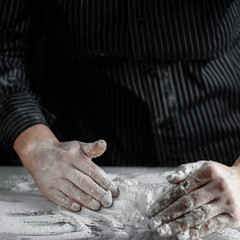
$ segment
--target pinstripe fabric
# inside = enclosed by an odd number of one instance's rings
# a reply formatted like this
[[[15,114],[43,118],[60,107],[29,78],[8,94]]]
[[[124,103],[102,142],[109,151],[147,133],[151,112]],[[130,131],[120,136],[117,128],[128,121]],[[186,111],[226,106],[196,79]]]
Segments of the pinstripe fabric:
[[[46,77],[42,85],[42,104],[58,117],[53,127],[55,132],[61,140],[78,139],[84,141],[92,141],[98,138],[105,138],[109,144],[109,150],[97,163],[108,165],[177,165],[202,159],[211,159],[230,165],[240,154],[240,64],[240,0],[130,0],[56,0],[47,2],[49,19],[46,31],[47,57]],[[20,2],[1,0],[0,5],[1,28],[0,43],[1,58],[0,67],[0,142],[3,147],[10,149],[17,134],[30,125],[38,122],[47,124],[41,110],[33,96],[24,59],[29,46],[28,39],[36,21],[34,6],[27,0]]]

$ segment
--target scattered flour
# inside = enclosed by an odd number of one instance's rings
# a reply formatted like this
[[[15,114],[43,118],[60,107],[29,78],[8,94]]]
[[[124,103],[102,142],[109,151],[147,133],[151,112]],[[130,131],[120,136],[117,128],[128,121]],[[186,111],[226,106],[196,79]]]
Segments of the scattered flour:
[[[136,235],[148,231],[148,220],[144,214],[149,206],[159,194],[167,190],[170,186],[165,179],[168,173],[153,173],[155,174],[136,175],[128,178],[113,174],[109,175],[118,187],[120,192],[118,197],[114,199],[112,208],[103,208],[99,211],[92,211],[85,208],[79,213],[75,213],[68,211],[41,197],[31,178],[22,178],[18,179],[14,177],[10,180],[6,181],[4,185],[0,184],[0,218],[0,236],[4,236],[4,239],[12,239],[12,236],[17,237],[30,237],[34,236],[34,239],[44,239],[47,235],[49,239],[71,239],[75,238],[80,239],[129,239]]]
[[[134,239],[138,240],[143,239],[159,239],[154,234],[149,232],[148,223],[149,220],[145,217],[145,212],[157,197],[161,194],[169,190],[170,186],[166,180],[166,177],[170,172],[145,174],[136,173],[126,177],[119,174],[109,174],[110,178],[118,185],[120,193],[118,197],[114,199],[112,207],[108,208],[103,208],[99,211],[91,211],[85,208],[80,213],[74,213],[66,210],[43,198],[38,191],[30,177],[20,177],[12,176],[11,179],[6,179],[0,182],[0,239],[6,240],[25,239],[29,240],[34,239],[62,240],[85,239]],[[239,240],[240,233],[235,230],[228,229],[228,232],[222,232],[205,239],[228,239],[219,236],[234,235],[234,239]]]

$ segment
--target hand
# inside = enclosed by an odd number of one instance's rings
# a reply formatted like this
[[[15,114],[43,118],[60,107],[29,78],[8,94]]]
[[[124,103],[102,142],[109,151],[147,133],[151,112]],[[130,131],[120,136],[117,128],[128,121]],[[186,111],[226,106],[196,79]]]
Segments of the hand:
[[[50,200],[72,211],[81,211],[81,205],[93,210],[98,210],[101,206],[110,207],[112,203],[112,196],[116,197],[118,195],[118,191],[113,182],[109,179],[104,171],[91,161],[91,159],[102,155],[106,149],[106,142],[102,140],[92,143],[84,143],[75,141],[67,142],[58,142],[55,137],[51,138],[47,137],[46,139],[37,142],[37,144],[30,144],[30,146],[24,155],[20,155],[23,162],[27,169],[33,177],[37,186],[43,195]],[[19,149],[18,145],[15,149]]]
[[[151,206],[148,211],[148,217],[152,217],[150,227],[158,232],[159,236],[166,237],[175,236],[176,239],[197,239],[202,236],[204,236],[216,231],[229,227],[240,227],[240,173],[239,164],[229,167],[213,161],[199,161],[199,162],[183,165],[178,168],[176,172],[168,177],[169,182],[177,184],[170,191],[166,193]]]

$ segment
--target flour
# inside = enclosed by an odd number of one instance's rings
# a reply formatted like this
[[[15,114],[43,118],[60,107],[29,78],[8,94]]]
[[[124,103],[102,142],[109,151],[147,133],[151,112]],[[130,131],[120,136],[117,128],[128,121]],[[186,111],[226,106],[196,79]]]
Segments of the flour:
[[[119,196],[114,199],[113,205],[109,208],[103,208],[98,211],[93,211],[83,208],[81,212],[77,213],[71,212],[47,200],[40,195],[30,176],[13,176],[0,182],[0,239],[9,240],[15,239],[42,240],[62,240],[85,239],[114,239],[118,240],[127,239],[133,239],[137,240],[144,239],[159,239],[158,235],[154,232],[149,232],[149,220],[146,216],[146,211],[159,196],[169,191],[171,185],[166,181],[166,177],[170,172],[160,173],[153,172],[149,174],[145,173],[139,173],[136,171],[129,175],[113,174],[109,174],[109,176],[119,188]],[[226,234],[233,234],[233,230],[235,237],[230,239],[240,239],[240,234],[235,230],[230,229]],[[224,231],[215,235],[211,235],[209,239],[217,240],[221,239],[221,235],[225,236]]]
[[[34,239],[44,239],[43,236],[48,236],[48,239],[68,239],[75,238],[79,239],[83,238],[96,239],[129,239],[137,234],[140,235],[148,230],[148,220],[145,216],[145,212],[157,196],[168,189],[169,185],[165,179],[168,173],[156,173],[143,176],[139,175],[128,178],[123,177],[113,174],[108,175],[118,187],[120,194],[114,201],[112,207],[108,208],[103,208],[99,211],[93,211],[83,208],[81,212],[75,213],[68,211],[41,197],[33,182],[30,177],[26,179],[21,178],[20,181],[14,178],[12,182],[4,183],[9,185],[11,189],[6,189],[0,193],[0,236],[19,236],[26,237],[34,235]]]

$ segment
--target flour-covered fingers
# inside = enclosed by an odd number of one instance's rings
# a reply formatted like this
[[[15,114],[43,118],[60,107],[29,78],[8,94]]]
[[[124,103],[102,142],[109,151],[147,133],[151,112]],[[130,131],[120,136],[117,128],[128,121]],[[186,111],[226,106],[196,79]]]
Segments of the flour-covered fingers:
[[[210,180],[203,178],[200,181],[196,176],[196,172],[197,172],[207,163],[209,162],[206,161],[197,161],[199,162],[182,165],[179,168],[176,172],[177,175],[172,175],[168,176],[168,180],[172,183],[176,183],[180,181],[180,183],[172,188],[169,192],[167,192],[161,196],[161,198],[154,202],[150,207],[147,212],[147,216],[149,217],[153,217],[154,216],[159,212],[166,208],[173,203],[183,196],[198,188],[199,188],[205,184]],[[181,173],[177,178],[178,172],[182,172]]]
[[[92,210],[99,210],[101,206],[101,203],[92,197],[81,190],[73,184],[67,180],[63,179],[59,181],[58,185],[58,189],[67,196],[76,202]]]
[[[81,210],[81,204],[73,200],[61,192],[60,190],[56,189],[50,189],[45,195],[48,199],[65,208],[72,211],[77,212]]]
[[[107,191],[104,189],[94,181],[93,180],[93,179],[77,169],[71,169],[73,170],[67,172],[65,176],[65,178],[69,180],[71,182],[81,190],[85,192],[87,194],[91,196],[102,204],[103,207],[110,207],[112,204],[112,196],[111,191]]]
[[[195,190],[196,189],[200,188],[202,186],[206,183],[203,179],[203,181],[196,181],[194,175],[191,175],[182,182],[172,188],[172,189],[161,196],[161,198],[154,202],[150,207],[147,212],[147,217],[152,217],[159,213],[161,211],[168,207],[182,197]],[[187,199],[185,204],[186,208],[189,202]]]
[[[89,159],[87,159],[83,162],[80,162],[76,164],[75,164],[77,168],[88,176],[92,179],[99,185],[106,190],[110,190],[112,194],[113,197],[117,197],[118,195],[118,190],[115,184],[114,183],[103,170],[94,163]]]
[[[201,167],[206,161],[203,160],[201,161],[185,164],[180,165],[176,170],[176,171],[171,174],[167,176],[167,180],[171,183],[175,183],[174,184],[181,182],[186,179],[189,175],[193,173]]]
[[[152,222],[152,228],[155,228],[159,226],[164,223],[172,221],[182,216],[187,213],[192,211],[197,208],[206,204],[213,201],[215,198],[218,191],[213,188],[214,187],[214,183],[209,183],[187,194],[180,198],[176,201],[153,217]]]
[[[111,192],[113,197],[117,197],[119,193],[117,186],[115,184],[101,168],[96,165],[94,167],[95,171],[94,173],[90,175],[94,181],[100,185],[106,190],[110,190]]]
[[[178,234],[175,239],[187,240],[189,239],[193,240],[198,239],[201,237],[208,235],[211,233],[222,230],[228,227],[234,227],[235,225],[235,223],[233,219],[230,215],[226,214],[221,214],[209,220],[204,223],[197,226],[193,228],[190,228],[187,230]]]
[[[112,194],[113,198],[118,196],[118,190],[115,184],[114,183],[107,175],[103,170],[94,163],[92,162],[90,158],[99,156],[101,152],[101,155],[106,149],[106,143],[104,140],[100,140],[94,143],[80,143],[81,146],[84,152],[87,156],[87,158],[83,161],[76,161],[72,164],[81,171],[83,172],[90,177],[98,184],[104,188],[106,190],[110,190]]]
[[[190,228],[193,228],[200,224],[201,224],[214,217],[217,216],[223,212],[223,210],[221,207],[221,202],[217,201],[213,201],[213,202],[201,206],[201,207],[197,208],[181,217],[176,219],[176,220],[164,224],[160,226],[157,230],[159,234],[160,237],[169,237],[174,236],[181,232],[183,232]]]

